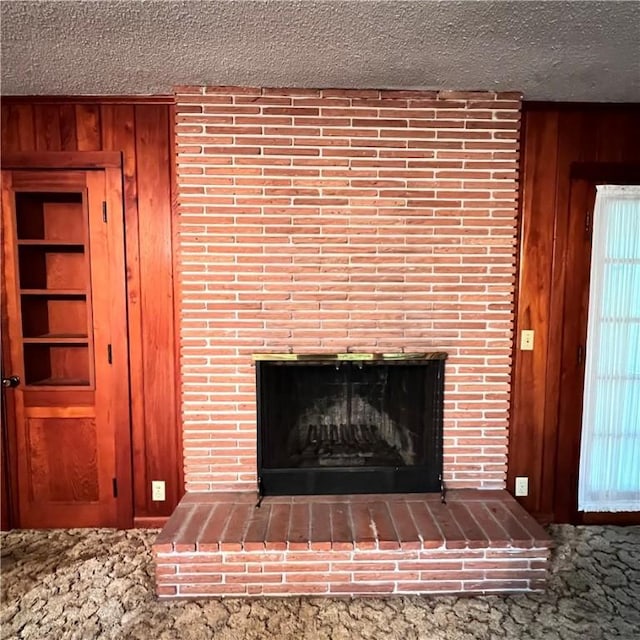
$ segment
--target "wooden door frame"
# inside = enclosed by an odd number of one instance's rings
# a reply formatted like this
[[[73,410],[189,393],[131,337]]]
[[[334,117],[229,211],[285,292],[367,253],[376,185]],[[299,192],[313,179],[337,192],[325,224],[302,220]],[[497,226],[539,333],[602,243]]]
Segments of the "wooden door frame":
[[[111,216],[118,215],[122,221],[123,233],[114,249],[119,252],[118,258],[126,269],[127,264],[124,245],[125,223],[123,195],[122,152],[13,152],[2,155],[2,170],[104,170],[107,208]],[[118,488],[117,503],[117,526],[123,529],[133,527],[133,489],[132,446],[130,406],[130,380],[128,375],[115,378],[119,387],[110,390],[119,397],[125,396],[128,400],[120,415],[115,416],[115,471]],[[9,504],[7,526],[12,527],[19,523],[16,448],[16,422],[12,412],[12,400],[6,402],[7,411],[6,438],[7,449],[5,459],[7,466]],[[112,300],[112,314],[124,319],[124,350],[128,372],[129,360],[127,314],[127,294],[126,277],[124,273],[122,291],[114,292]],[[2,330],[4,334],[7,315],[6,306],[6,297],[3,290],[2,301]],[[6,356],[3,349],[3,365],[6,365]]]
[[[15,461],[15,456],[9,456],[10,452],[16,450],[15,439],[15,418],[12,422],[10,418],[14,413],[14,401],[13,394],[2,391],[2,403],[0,423],[0,482],[2,486],[0,497],[2,503],[0,521],[0,530],[10,530],[17,521],[17,508],[14,489],[17,481],[17,467]],[[6,311],[6,292],[3,286],[0,304],[1,317],[0,328],[2,335],[8,335],[8,317]],[[2,376],[9,375],[10,358],[7,350],[0,344]]]
[[[578,511],[577,504],[579,469],[579,449],[581,441],[581,427],[574,433],[567,436],[562,433],[560,420],[561,402],[557,407],[557,424],[555,450],[553,507],[554,521],[567,522],[574,524],[612,524],[623,525],[640,524],[640,512],[619,512],[587,513]],[[619,163],[576,162],[571,164],[569,178],[570,186],[579,181],[587,184],[589,189],[595,190],[597,183],[640,184],[640,164]],[[562,264],[563,274],[563,307],[567,291],[567,259],[571,249],[567,243],[564,248]],[[569,442],[578,449],[568,459],[560,453],[559,447],[562,441]],[[559,345],[561,370],[563,369],[564,343]],[[572,203],[572,195],[567,200],[567,220],[569,220]],[[562,478],[575,478],[576,482],[569,485],[562,482]],[[578,402],[582,403],[584,394],[584,378],[581,386],[582,392]],[[563,325],[566,321],[563,308]],[[559,397],[564,390],[559,388]]]
[[[36,170],[40,169],[61,170],[74,169],[85,170],[115,168],[122,169],[122,152],[85,151],[79,152],[67,152],[47,151],[45,152],[11,152],[2,154],[2,169],[11,170]]]
[[[582,433],[582,406],[584,395],[585,351],[587,336],[586,326],[588,313],[590,270],[592,247],[593,213],[595,206],[596,180],[572,176],[569,182],[567,205],[567,227],[569,241],[564,245],[563,266],[563,291],[561,313],[561,338],[557,355],[559,366],[558,376],[556,450],[554,476],[553,508],[555,519],[561,522],[579,523],[580,517],[577,504]]]

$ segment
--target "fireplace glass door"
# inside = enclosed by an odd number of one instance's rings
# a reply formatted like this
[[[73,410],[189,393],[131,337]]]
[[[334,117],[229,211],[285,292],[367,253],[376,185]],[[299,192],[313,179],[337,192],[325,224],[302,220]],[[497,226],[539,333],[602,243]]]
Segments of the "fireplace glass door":
[[[444,379],[444,353],[439,358],[408,360],[368,360],[350,361],[330,360],[258,361],[257,367],[258,409],[258,460],[261,492],[266,495],[373,493],[440,491],[442,471],[442,414]]]

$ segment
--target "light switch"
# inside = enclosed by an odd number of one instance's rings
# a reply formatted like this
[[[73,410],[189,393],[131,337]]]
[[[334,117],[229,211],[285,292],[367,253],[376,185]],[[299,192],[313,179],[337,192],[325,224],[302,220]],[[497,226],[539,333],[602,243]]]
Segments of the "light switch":
[[[526,351],[532,351],[534,347],[534,330],[521,330],[521,339],[520,346],[521,350]]]

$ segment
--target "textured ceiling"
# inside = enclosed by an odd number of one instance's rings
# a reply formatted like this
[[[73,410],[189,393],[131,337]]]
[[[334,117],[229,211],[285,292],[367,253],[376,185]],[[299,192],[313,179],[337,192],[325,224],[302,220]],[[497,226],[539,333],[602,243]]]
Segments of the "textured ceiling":
[[[170,93],[174,85],[192,84],[309,87],[439,88],[501,90],[521,90],[528,100],[640,101],[640,2],[595,1],[367,0],[197,0],[182,1],[120,0],[46,0],[28,1],[2,0],[2,94],[131,94]]]

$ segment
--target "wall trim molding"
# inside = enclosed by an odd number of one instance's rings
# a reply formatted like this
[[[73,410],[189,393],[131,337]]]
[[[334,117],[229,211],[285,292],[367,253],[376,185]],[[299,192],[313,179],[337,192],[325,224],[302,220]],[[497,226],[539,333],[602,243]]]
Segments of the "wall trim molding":
[[[175,97],[172,93],[167,95],[140,95],[136,96],[106,95],[38,95],[34,96],[24,95],[19,95],[1,96],[1,102],[8,104],[20,103],[39,104],[63,104],[67,103],[110,104],[175,104]]]
[[[10,152],[2,155],[2,169],[87,169],[122,168],[122,153],[117,151],[36,151],[34,152]]]

